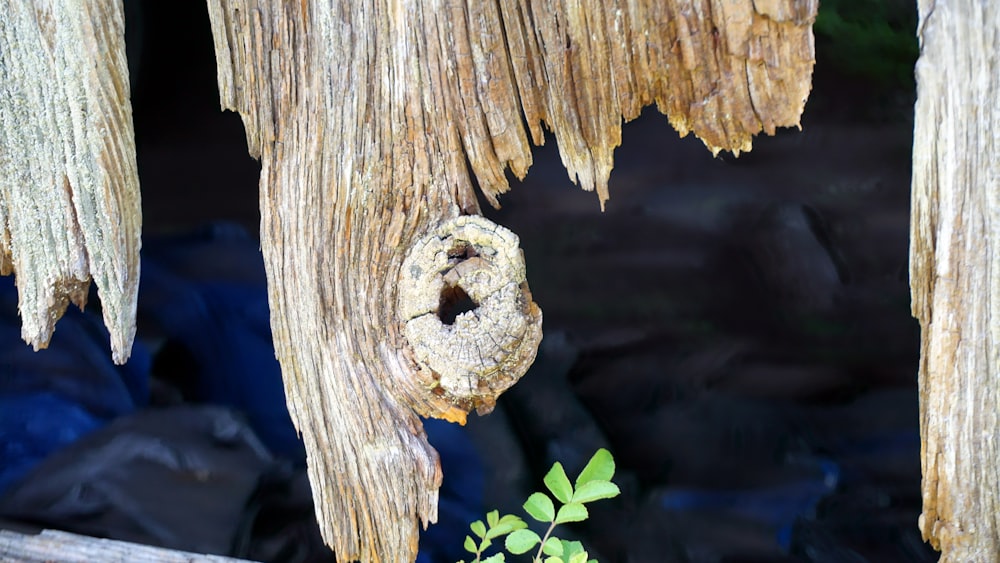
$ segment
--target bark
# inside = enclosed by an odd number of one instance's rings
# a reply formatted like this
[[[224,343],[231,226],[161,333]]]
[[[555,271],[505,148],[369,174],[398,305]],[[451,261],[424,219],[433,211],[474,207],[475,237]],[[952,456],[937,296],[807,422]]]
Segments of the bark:
[[[128,357],[135,332],[135,312],[138,283],[141,216],[124,40],[123,6],[119,0],[57,0],[45,3],[26,0],[0,0],[0,275],[16,274],[23,338],[37,349],[46,347],[56,324],[70,302],[84,307],[92,277],[96,283],[115,361],[122,364]]]
[[[994,150],[999,149],[1000,115],[995,96],[1000,89],[1000,61],[996,52],[1000,41],[1000,8],[993,3],[968,0],[919,1],[921,54],[916,69],[918,93],[914,130],[910,267],[913,313],[923,326],[919,377],[922,445],[923,509],[919,524],[925,539],[942,552],[942,561],[993,561],[1000,555],[1000,487],[998,436],[1000,341],[1000,250],[992,244],[1000,238],[1000,168]]]
[[[543,143],[543,127],[552,130],[571,177],[605,201],[614,148],[620,143],[622,118],[634,118],[646,104],[656,103],[682,135],[692,130],[712,150],[749,151],[751,135],[797,124],[810,86],[816,1],[626,0],[456,2],[401,0],[286,2],[262,0],[209,0],[223,106],[243,115],[250,153],[261,160],[261,240],[268,276],[272,328],[292,416],[303,435],[321,530],[341,560],[413,560],[417,546],[417,521],[434,521],[440,468],[417,415],[462,420],[469,409],[489,410],[497,394],[514,382],[532,360],[540,333],[541,314],[528,292],[515,236],[480,219],[455,219],[479,212],[472,177],[492,204],[508,187],[505,168],[522,177],[531,163],[530,142]],[[477,306],[449,323],[444,311],[462,290]]]

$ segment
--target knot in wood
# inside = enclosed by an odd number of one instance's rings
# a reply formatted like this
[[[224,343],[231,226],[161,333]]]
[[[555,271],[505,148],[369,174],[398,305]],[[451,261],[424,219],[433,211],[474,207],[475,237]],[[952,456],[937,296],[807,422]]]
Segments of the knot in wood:
[[[475,407],[480,414],[490,413],[498,396],[520,379],[534,360],[542,335],[542,313],[532,299],[525,277],[525,268],[518,237],[510,231],[480,216],[460,216],[445,223],[416,242],[403,262],[399,276],[398,309],[405,336],[428,387],[456,407],[468,411]]]

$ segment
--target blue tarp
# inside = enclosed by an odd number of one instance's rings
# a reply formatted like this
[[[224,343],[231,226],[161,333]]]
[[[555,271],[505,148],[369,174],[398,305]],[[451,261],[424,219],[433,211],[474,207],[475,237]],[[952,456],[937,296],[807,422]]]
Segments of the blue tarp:
[[[138,311],[140,330],[130,361],[124,366],[112,365],[107,333],[98,315],[70,308],[60,321],[49,349],[35,353],[21,341],[16,290],[11,277],[0,277],[0,462],[0,495],[21,479],[30,479],[32,469],[48,456],[118,418],[147,407],[152,372],[178,386],[186,401],[231,407],[244,415],[252,429],[272,454],[301,466],[305,452],[287,411],[280,371],[271,339],[265,272],[257,243],[238,226],[217,223],[193,234],[146,242],[142,254],[142,272]],[[453,561],[463,556],[461,545],[470,521],[482,516],[483,468],[463,427],[438,421],[426,421],[429,440],[440,451],[444,480],[440,493],[439,524],[431,527],[421,539],[421,562]],[[155,368],[145,341],[159,352]],[[170,361],[173,354],[183,361]]]

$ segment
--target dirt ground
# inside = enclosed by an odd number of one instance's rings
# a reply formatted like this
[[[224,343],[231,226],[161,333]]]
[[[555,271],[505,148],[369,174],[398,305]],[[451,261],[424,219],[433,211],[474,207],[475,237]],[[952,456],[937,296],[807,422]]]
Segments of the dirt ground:
[[[600,446],[609,447],[618,460],[623,497],[594,512],[590,524],[569,532],[587,540],[604,561],[933,561],[915,526],[920,508],[916,376],[919,331],[909,312],[907,257],[911,118],[895,104],[880,113],[863,85],[820,75],[801,128],[756,140],[753,151],[738,158],[725,154],[715,158],[693,137],[680,140],[664,118],[651,109],[625,128],[611,180],[611,198],[602,214],[595,194],[581,192],[568,178],[552,139],[537,150],[528,176],[501,199],[502,210],[483,209],[485,215],[521,236],[531,290],[544,312],[545,341],[536,366],[488,418],[469,422],[491,472],[488,504],[514,510],[551,461],[579,462]],[[135,85],[135,115],[146,234],[184,230],[209,220],[232,219],[257,232],[257,165],[247,155],[238,117],[219,112],[207,22],[172,52],[143,49]],[[171,20],[201,17],[148,5],[165,24],[144,28],[146,46],[166,41]]]

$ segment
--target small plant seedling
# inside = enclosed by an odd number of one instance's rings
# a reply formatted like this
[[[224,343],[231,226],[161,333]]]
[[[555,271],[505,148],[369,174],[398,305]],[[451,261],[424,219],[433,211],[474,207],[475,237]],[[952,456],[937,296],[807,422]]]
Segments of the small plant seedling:
[[[521,555],[537,548],[532,563],[598,563],[590,558],[580,542],[562,540],[552,534],[558,524],[585,521],[589,516],[586,504],[597,500],[612,498],[620,494],[618,486],[611,481],[615,470],[614,459],[608,450],[601,448],[593,456],[572,484],[560,463],[556,462],[542,480],[551,495],[538,491],[529,496],[522,508],[537,521],[550,524],[543,537],[528,528],[524,520],[515,515],[500,516],[496,509],[487,514],[486,521],[478,520],[472,523],[470,527],[474,536],[466,536],[464,546],[466,550],[475,556],[473,563],[491,563],[506,562],[506,555],[502,552],[483,558],[486,551],[493,545],[493,541],[504,536],[504,547],[510,554]]]

